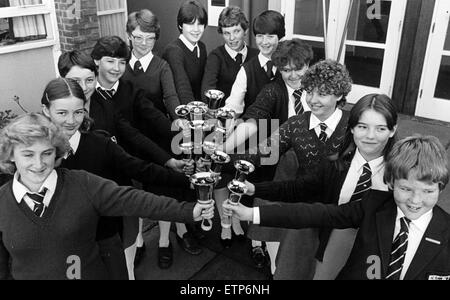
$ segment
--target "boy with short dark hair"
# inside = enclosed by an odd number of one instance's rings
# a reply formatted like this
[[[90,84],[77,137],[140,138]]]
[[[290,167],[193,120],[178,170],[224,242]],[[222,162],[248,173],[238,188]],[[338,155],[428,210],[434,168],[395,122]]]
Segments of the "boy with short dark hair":
[[[180,35],[176,40],[168,44],[164,50],[162,58],[166,60],[170,66],[173,74],[176,90],[179,100],[181,104],[187,104],[193,101],[201,101],[201,85],[207,58],[207,52],[205,44],[201,40],[208,23],[208,16],[206,10],[198,1],[191,0],[185,2],[180,6],[177,17],[177,25]]]
[[[170,151],[171,139],[174,135],[171,130],[171,123],[164,114],[153,105],[152,101],[145,96],[144,90],[138,88],[134,83],[121,79],[125,72],[126,66],[131,57],[131,52],[128,46],[123,40],[116,36],[102,37],[96,44],[93,49],[91,55],[97,67],[98,71],[96,90],[91,98],[92,104],[102,102],[112,102],[115,108],[132,126],[140,131],[154,141],[162,148],[168,152]],[[136,150],[137,146],[128,144],[123,146],[126,150],[134,155],[141,156],[140,151]],[[101,116],[90,115],[95,120]],[[167,161],[171,156],[167,153]]]
[[[447,153],[437,138],[430,136],[415,136],[401,140],[395,144],[387,160],[384,177],[390,188],[390,192],[371,191],[360,201],[350,202],[341,206],[331,205],[295,203],[247,208],[241,205],[235,207],[227,203],[223,205],[228,214],[232,210],[238,218],[266,226],[294,228],[316,227],[349,228],[359,228],[355,243],[348,261],[340,273],[338,279],[435,280],[450,280],[450,215],[436,205],[438,201],[440,193],[448,183],[449,177]]]
[[[206,65],[202,83],[202,92],[203,100],[206,101],[205,92],[211,89],[216,89],[221,91],[225,94],[224,99],[227,99],[230,95],[233,84],[242,65],[258,55],[259,51],[256,49],[248,46],[245,41],[248,35],[249,23],[244,13],[239,7],[229,6],[222,11],[219,17],[218,28],[218,32],[223,38],[225,43],[215,49],[209,54]]]

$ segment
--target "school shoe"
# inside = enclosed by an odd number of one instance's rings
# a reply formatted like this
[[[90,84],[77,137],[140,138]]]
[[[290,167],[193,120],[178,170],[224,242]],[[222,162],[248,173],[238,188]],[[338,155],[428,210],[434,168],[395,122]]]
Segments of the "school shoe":
[[[204,251],[200,247],[197,242],[188,231],[183,236],[181,239],[177,234],[177,241],[182,249],[186,251],[188,253],[192,255],[199,255]]]
[[[134,266],[137,267],[139,265],[143,258],[146,252],[146,247],[144,243],[142,247],[138,247],[136,248],[136,252],[134,262]]]
[[[252,258],[254,263],[256,267],[261,269],[261,268],[265,267],[267,260],[266,256],[266,252],[264,250],[261,246],[257,246],[252,248]]]
[[[168,247],[158,247],[158,267],[161,269],[166,269],[170,268],[173,262],[173,251],[171,243],[170,242]]]

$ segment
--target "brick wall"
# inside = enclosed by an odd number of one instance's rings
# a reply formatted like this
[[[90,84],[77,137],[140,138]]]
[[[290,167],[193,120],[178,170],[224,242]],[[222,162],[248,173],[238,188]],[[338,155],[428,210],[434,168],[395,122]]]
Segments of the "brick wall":
[[[55,0],[56,13],[62,51],[79,50],[88,50],[92,49],[96,42],[100,37],[96,0]]]

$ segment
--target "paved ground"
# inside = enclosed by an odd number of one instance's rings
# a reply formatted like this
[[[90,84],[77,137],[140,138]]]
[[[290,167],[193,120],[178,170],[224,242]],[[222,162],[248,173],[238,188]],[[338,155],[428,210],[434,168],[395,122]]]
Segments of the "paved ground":
[[[175,234],[171,232],[171,240],[174,250],[174,264],[169,270],[160,270],[157,265],[157,248],[159,235],[159,231],[157,226],[145,233],[145,239],[147,247],[146,255],[140,265],[136,270],[136,275],[137,279],[155,280],[264,280],[269,279],[269,269],[258,270],[253,265],[250,256],[250,244],[248,241],[239,243],[235,242],[230,249],[224,249],[221,245],[219,240],[220,234],[220,225],[216,217],[213,230],[206,234],[206,239],[202,243],[205,251],[199,256],[192,256],[184,252],[178,245],[176,241]],[[421,134],[434,135],[439,138],[444,145],[450,146],[450,124],[418,119],[405,116],[400,116],[399,134],[401,138],[417,133]],[[441,194],[441,202],[439,203],[446,211],[450,213],[450,186]]]

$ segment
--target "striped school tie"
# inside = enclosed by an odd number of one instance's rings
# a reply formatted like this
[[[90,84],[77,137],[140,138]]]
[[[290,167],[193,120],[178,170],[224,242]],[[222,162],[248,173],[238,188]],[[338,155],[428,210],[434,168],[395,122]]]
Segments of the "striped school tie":
[[[391,257],[390,258],[390,263],[388,267],[388,276],[385,278],[388,280],[400,280],[400,276],[402,271],[406,253],[408,244],[409,229],[409,225],[411,221],[404,216],[400,221],[401,228],[399,233],[395,239],[392,245]]]
[[[303,90],[301,89],[299,89],[294,91],[293,95],[295,99],[295,109],[296,115],[300,115],[304,113],[304,108],[301,101]]]
[[[319,124],[321,131],[319,136],[319,140],[323,143],[326,143],[328,139],[327,132],[326,134],[327,125],[325,123],[321,123]]]
[[[43,202],[47,191],[47,189],[43,189],[40,193],[27,193],[26,195],[33,201],[34,205],[33,211],[37,217],[42,217],[45,211],[45,206]]]
[[[370,190],[372,185],[372,181],[371,180],[372,174],[371,169],[369,163],[365,163],[363,167],[363,171],[359,179],[356,187],[350,200],[350,202],[363,200],[362,199],[366,192]]]
[[[114,89],[108,90],[103,89],[99,87],[98,86],[97,91],[104,99],[105,100],[109,100],[110,102],[113,98],[115,90]]]

